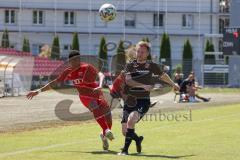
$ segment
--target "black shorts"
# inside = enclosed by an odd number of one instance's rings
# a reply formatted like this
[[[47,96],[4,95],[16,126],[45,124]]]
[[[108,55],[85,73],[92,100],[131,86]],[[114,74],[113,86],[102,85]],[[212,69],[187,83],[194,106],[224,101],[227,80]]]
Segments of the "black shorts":
[[[136,101],[136,105],[134,106],[130,106],[125,103],[124,106],[123,110],[122,119],[121,123],[127,123],[128,119],[129,116],[131,112],[136,111],[140,114],[140,118],[139,120],[146,114],[149,109],[150,105],[150,98],[145,98],[143,99],[137,99]]]

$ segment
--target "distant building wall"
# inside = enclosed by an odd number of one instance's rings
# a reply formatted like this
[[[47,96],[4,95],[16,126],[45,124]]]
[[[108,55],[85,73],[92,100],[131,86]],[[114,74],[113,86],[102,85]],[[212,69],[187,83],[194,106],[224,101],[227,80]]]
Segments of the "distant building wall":
[[[240,60],[240,56],[234,55],[236,56],[229,56],[229,86],[235,87],[239,86],[237,87],[240,87],[240,62],[239,64]]]
[[[231,0],[230,15],[230,25],[231,27],[240,26],[240,15],[239,17],[240,13],[240,0]]]

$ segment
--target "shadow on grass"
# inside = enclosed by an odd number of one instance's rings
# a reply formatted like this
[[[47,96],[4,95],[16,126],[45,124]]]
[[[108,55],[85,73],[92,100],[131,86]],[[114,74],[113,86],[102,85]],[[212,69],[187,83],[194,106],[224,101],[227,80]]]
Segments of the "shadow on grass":
[[[195,155],[182,155],[178,156],[172,155],[162,155],[152,154],[154,155],[149,154],[149,155],[143,153],[139,154],[135,153],[133,154],[129,154],[129,156],[145,157],[150,158],[165,158],[174,159],[178,159],[183,158],[197,156]]]
[[[183,158],[197,156],[195,155],[170,155],[154,154],[148,154],[140,153],[142,154],[134,153],[133,154],[129,154],[128,156],[137,157],[155,158],[163,158],[174,159],[178,159]],[[51,151],[52,152],[62,152],[77,153],[86,153],[96,155],[116,155],[117,157],[118,152],[116,151],[109,150],[107,151],[93,151],[89,152],[75,151]],[[50,152],[50,151],[46,151],[46,152]]]
[[[197,156],[195,155],[182,155],[178,156],[170,155],[165,155],[149,154],[148,155],[143,153],[139,154],[137,153],[133,153],[135,154],[129,154],[128,156],[144,157],[151,158],[165,158],[174,159],[178,159],[183,158]],[[118,152],[109,150],[108,152],[106,151],[97,151],[87,152],[83,152],[83,153],[98,154],[108,154],[117,155]]]
[[[84,153],[97,154],[99,155],[104,154],[117,155],[118,152],[110,150],[106,151],[96,151],[86,152],[82,152]]]

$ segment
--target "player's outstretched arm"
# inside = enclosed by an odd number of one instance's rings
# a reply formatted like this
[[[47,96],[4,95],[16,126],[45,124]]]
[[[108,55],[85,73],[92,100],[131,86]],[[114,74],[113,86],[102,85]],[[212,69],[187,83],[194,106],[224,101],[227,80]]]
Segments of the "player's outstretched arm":
[[[153,87],[154,86],[150,85],[143,84],[133,80],[131,76],[132,75],[127,74],[126,77],[126,84],[132,87],[138,87],[143,88],[148,91],[150,91]]]
[[[160,79],[172,86],[175,90],[179,91],[180,89],[178,85],[174,83],[168,75],[169,74],[163,73],[160,77]]]
[[[41,92],[43,92],[51,89],[51,86],[53,86],[57,84],[57,80],[56,79],[52,81],[47,84],[41,88],[33,91],[30,91],[26,96],[27,98],[31,100],[33,97],[37,95]]]
[[[99,82],[99,86],[93,90],[96,91],[102,89],[103,85],[103,83],[105,76],[102,72],[99,72],[98,74]]]

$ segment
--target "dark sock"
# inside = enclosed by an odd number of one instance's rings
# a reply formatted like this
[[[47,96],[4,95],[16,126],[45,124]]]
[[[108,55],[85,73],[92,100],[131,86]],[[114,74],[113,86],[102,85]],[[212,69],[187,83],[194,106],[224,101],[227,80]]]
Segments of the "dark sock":
[[[130,145],[132,141],[131,135],[132,134],[127,131],[126,134],[125,138],[125,142],[124,147],[122,151],[128,151]]]
[[[139,138],[137,134],[136,134],[134,129],[127,129],[127,132],[129,132],[132,139],[136,141],[137,143],[139,139]]]

